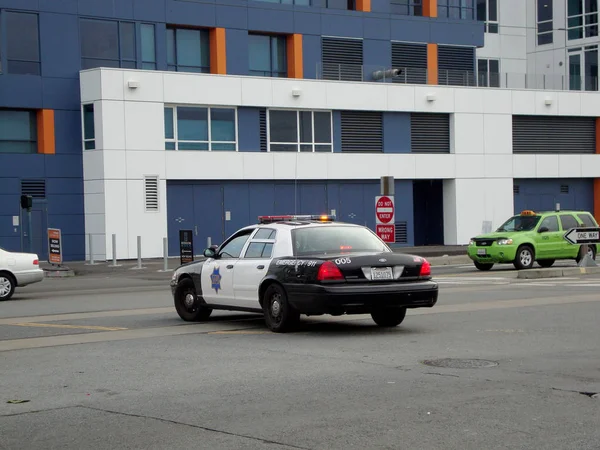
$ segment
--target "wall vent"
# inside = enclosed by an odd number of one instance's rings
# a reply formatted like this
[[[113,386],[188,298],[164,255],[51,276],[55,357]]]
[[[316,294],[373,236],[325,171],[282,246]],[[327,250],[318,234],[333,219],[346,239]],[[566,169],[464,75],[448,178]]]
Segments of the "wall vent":
[[[28,195],[33,198],[44,199],[46,196],[46,185],[45,180],[33,179],[28,180],[21,180],[21,195]]]
[[[560,188],[560,193],[563,194],[568,194],[569,192],[569,185],[561,185]]]
[[[520,186],[518,185],[514,185],[513,188],[513,193],[515,194],[519,194],[520,192]]]
[[[362,153],[383,152],[383,116],[381,112],[341,111],[341,140],[342,152],[355,152]]]
[[[266,109],[262,107],[259,111],[259,123],[260,145],[260,152],[267,152],[267,134],[266,113]]]
[[[414,153],[450,153],[450,115],[438,113],[411,113],[411,151]]]
[[[145,210],[148,212],[152,212],[159,211],[159,183],[158,176],[146,176],[144,180]]]
[[[401,222],[396,222],[395,227],[395,243],[404,244],[408,243],[408,229],[406,220]]]

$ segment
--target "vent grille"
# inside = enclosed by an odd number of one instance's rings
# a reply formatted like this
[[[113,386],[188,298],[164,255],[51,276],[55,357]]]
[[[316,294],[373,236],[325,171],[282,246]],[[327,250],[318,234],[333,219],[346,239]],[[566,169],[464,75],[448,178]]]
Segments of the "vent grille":
[[[266,109],[262,107],[259,111],[259,123],[260,145],[260,152],[267,152],[267,134],[266,113]]]
[[[551,154],[562,153],[585,154],[594,154],[596,150],[596,126],[594,117],[568,117],[538,116],[513,116],[513,153],[542,153]]]
[[[30,196],[33,198],[45,199],[46,195],[46,185],[45,180],[21,180],[21,194]]]
[[[329,80],[358,81],[363,81],[363,41],[352,39],[328,38],[322,37],[322,79]]]
[[[395,242],[398,243],[404,244],[408,243],[408,228],[406,220],[401,222],[396,222],[395,225]]]
[[[427,47],[423,44],[419,44],[392,42],[392,67],[405,70],[399,77],[392,78],[393,82],[401,83],[420,84],[427,84]]]
[[[418,113],[411,113],[411,151],[414,153],[450,153],[450,116],[446,114]]]
[[[146,211],[150,212],[159,211],[158,185],[158,176],[149,176],[144,178],[145,209]]]
[[[367,112],[341,111],[341,140],[342,152],[354,152],[358,153],[371,152],[383,152],[382,125],[382,113],[378,112]]]
[[[560,188],[560,193],[563,194],[568,194],[569,192],[569,185],[561,185]]]
[[[520,192],[520,186],[518,185],[514,185],[513,188],[513,193],[515,194],[519,194]]]
[[[438,81],[440,85],[458,85],[475,86],[475,47],[444,46],[440,45],[438,48]]]

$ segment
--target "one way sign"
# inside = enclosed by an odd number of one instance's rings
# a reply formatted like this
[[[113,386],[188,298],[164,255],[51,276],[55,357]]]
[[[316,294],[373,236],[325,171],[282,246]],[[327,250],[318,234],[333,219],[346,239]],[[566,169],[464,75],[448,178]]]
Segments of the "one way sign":
[[[568,231],[564,234],[564,239],[571,244],[583,244],[600,243],[600,228],[573,228]]]

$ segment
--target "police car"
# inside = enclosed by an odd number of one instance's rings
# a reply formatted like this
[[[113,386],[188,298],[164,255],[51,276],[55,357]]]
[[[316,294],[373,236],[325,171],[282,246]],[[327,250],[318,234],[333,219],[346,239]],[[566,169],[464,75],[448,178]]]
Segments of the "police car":
[[[431,278],[430,262],[421,257],[393,252],[376,234],[366,227],[353,224],[336,222],[334,216],[259,216],[258,224],[242,228],[227,239],[222,245],[209,248],[204,251],[205,259],[182,265],[173,274],[171,288],[177,313],[184,321],[205,321],[215,309],[263,313],[267,327],[274,332],[285,332],[297,325],[301,314],[309,316],[316,315],[370,314],[376,324],[385,327],[397,327],[404,319],[408,308],[434,307],[438,298],[438,285]]]

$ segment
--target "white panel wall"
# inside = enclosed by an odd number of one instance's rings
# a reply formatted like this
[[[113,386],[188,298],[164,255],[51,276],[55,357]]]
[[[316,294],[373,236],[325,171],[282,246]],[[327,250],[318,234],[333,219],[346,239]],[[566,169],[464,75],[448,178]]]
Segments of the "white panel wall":
[[[491,220],[495,227],[513,212],[512,178],[583,177],[600,177],[600,155],[512,155],[512,114],[565,115],[585,115],[600,116],[600,93],[589,93],[448,87],[326,82],[317,80],[255,79],[248,77],[152,72],[110,69],[81,72],[81,102],[95,102],[96,150],[86,150],[83,155],[86,233],[92,234],[95,259],[112,258],[111,235],[117,234],[117,258],[133,258],[137,257],[136,238],[142,236],[143,258],[162,256],[162,240],[167,234],[166,180],[188,180],[365,179],[373,180],[385,175],[401,179],[444,179],[444,215],[446,244],[465,244],[471,236],[480,232],[483,220]],[[441,112],[451,114],[451,154],[295,154],[234,152],[177,152],[164,150],[164,103],[239,106]],[[147,175],[159,175],[160,211],[151,213],[144,210],[143,178]],[[128,80],[139,82],[137,89],[128,88]],[[300,89],[300,97],[291,96],[292,89]],[[546,98],[552,98],[552,105],[545,105]],[[436,98],[432,101],[426,100],[430,93]]]

